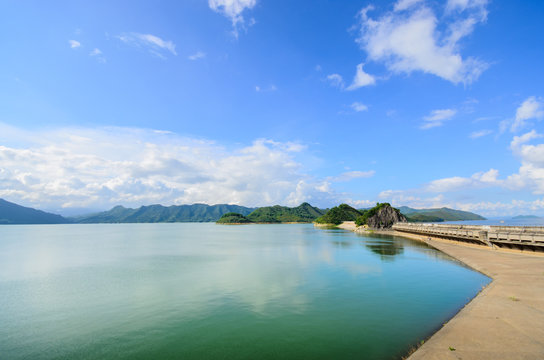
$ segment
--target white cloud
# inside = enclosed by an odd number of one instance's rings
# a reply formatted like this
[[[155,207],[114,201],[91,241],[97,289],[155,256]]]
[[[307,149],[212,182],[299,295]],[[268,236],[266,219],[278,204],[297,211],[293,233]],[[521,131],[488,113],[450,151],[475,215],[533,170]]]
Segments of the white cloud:
[[[475,139],[483,137],[489,135],[493,133],[493,131],[488,129],[485,129],[481,130],[472,132],[469,136],[471,139]]]
[[[0,197],[29,206],[51,209],[87,208],[104,209],[120,204],[127,206],[137,206],[153,203],[171,204],[210,203],[235,203],[248,206],[279,204],[294,206],[306,201],[322,206],[337,202],[338,197],[324,179],[316,178],[305,173],[297,157],[308,157],[304,144],[258,139],[249,144],[233,148],[227,148],[212,141],[182,137],[173,133],[141,129],[119,128],[107,128],[95,129],[81,128],[59,129],[53,131],[31,132],[0,124],[0,193]],[[355,178],[369,174],[354,172],[345,176]]]
[[[486,7],[489,1],[487,0],[448,0],[446,6],[446,13],[449,14],[455,11],[462,12],[468,10],[472,10],[476,14],[480,15],[483,21],[487,16],[487,11]]]
[[[514,154],[519,157],[522,163],[518,173],[509,176],[507,180],[510,186],[516,188],[529,188],[536,194],[544,194],[544,143],[534,144],[530,144],[531,141],[544,138],[544,134],[540,134],[533,130],[521,136],[515,136],[512,141],[510,147]]]
[[[351,104],[351,107],[354,111],[359,112],[366,111],[368,110],[368,106],[362,103],[358,102],[355,102]]]
[[[514,132],[519,130],[524,127],[525,127],[527,120],[535,119],[540,120],[544,117],[544,108],[543,99],[532,96],[527,99],[518,107],[516,111],[516,115],[513,123],[511,127],[511,131]]]
[[[417,1],[398,1],[394,9],[406,11],[388,12],[379,18],[373,19],[368,16],[368,12],[374,10],[372,6],[362,9],[360,13],[361,24],[361,30],[358,42],[367,53],[370,60],[384,63],[387,68],[394,73],[410,73],[414,71],[420,71],[438,76],[455,84],[460,83],[468,84],[476,80],[489,65],[472,57],[462,58],[459,49],[459,41],[473,31],[476,24],[485,20],[481,13],[485,10],[485,4],[479,7],[471,5],[476,1],[469,1],[465,7],[467,11],[452,13],[447,17],[436,18],[434,11],[423,4],[419,6],[413,6]],[[449,6],[452,10],[457,9],[462,5],[456,3]]]
[[[335,73],[333,74],[328,75],[326,79],[328,80],[331,85],[335,87],[342,88],[344,87],[344,81],[341,75]]]
[[[497,169],[491,169],[486,172],[480,172],[473,174],[470,178],[462,177],[453,177],[440,179],[432,181],[425,186],[423,190],[430,192],[438,193],[451,192],[463,190],[468,190],[476,188],[481,188],[491,186],[499,186],[504,185],[504,181],[498,179],[499,173]]]
[[[101,50],[97,49],[99,48],[95,48],[88,54],[91,56],[97,56],[102,54]]]
[[[197,51],[196,53],[189,56],[188,57],[189,60],[195,60],[202,59],[206,57],[206,55],[205,53],[201,51]]]
[[[79,48],[81,45],[81,43],[75,40],[69,40],[68,42],[70,46],[72,49]]]
[[[351,91],[351,90],[355,90],[362,87],[375,84],[375,78],[371,75],[365,72],[364,72],[363,68],[364,64],[362,63],[357,65],[356,75],[355,76],[352,83],[346,90]]]
[[[260,85],[255,86],[255,91],[258,92],[272,92],[277,90],[277,87],[273,84],[268,86],[263,88],[264,87],[258,86]]]
[[[89,54],[89,56],[94,57],[95,57],[97,61],[102,63],[106,63],[106,59],[105,58],[102,54],[102,52],[100,49],[96,48],[94,48]]]
[[[164,40],[157,36],[149,34],[144,34],[134,32],[130,33],[125,33],[121,35],[117,36],[117,38],[125,43],[135,46],[139,47],[143,47],[147,49],[154,55],[161,58],[165,58],[164,53],[168,52],[174,55],[177,55],[176,46],[172,41],[168,41]]]
[[[424,123],[419,127],[422,129],[430,129],[430,128],[442,126],[444,122],[451,119],[457,112],[456,110],[452,109],[440,109],[438,110],[434,110],[428,115],[424,117]]]
[[[422,2],[424,0],[400,0],[396,2],[394,6],[394,11],[402,11],[410,8],[417,4]]]
[[[214,11],[222,14],[230,19],[232,23],[233,29],[233,35],[238,38],[239,27],[244,27],[245,22],[242,13],[247,9],[252,9],[256,5],[257,1],[255,0],[209,0],[208,3],[210,8]],[[254,24],[256,20],[251,19],[249,26]]]

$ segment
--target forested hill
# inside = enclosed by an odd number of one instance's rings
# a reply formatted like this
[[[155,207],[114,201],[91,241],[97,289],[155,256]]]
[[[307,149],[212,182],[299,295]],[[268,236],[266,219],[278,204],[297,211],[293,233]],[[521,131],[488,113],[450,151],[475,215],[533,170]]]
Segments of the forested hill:
[[[243,215],[247,215],[256,209],[242,206],[222,204],[217,205],[195,204],[190,205],[169,206],[155,205],[145,206],[135,209],[117,206],[108,211],[75,218],[74,221],[80,223],[146,223],[169,222],[211,222],[219,220],[223,214],[232,212],[239,213]]]
[[[69,223],[69,220],[59,215],[49,213],[31,208],[25,207],[0,199],[0,224],[60,224]]]
[[[298,206],[292,208],[278,205],[258,208],[246,217],[253,222],[262,223],[273,223],[296,222],[311,222],[320,216],[321,216],[327,211],[312,206],[305,202]]]
[[[451,221],[474,220],[485,220],[485,218],[475,213],[447,208],[446,207],[431,209],[415,209],[403,206],[399,208],[401,213],[407,217],[408,221],[417,222],[432,222]]]

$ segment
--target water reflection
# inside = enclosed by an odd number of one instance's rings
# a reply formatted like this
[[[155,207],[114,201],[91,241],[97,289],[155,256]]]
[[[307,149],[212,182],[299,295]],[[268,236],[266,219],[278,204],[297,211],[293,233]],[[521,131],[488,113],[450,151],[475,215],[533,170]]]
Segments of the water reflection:
[[[341,230],[318,230],[309,225],[218,226],[211,224],[134,224],[128,225],[69,225],[54,227],[0,227],[0,344],[6,358],[79,358],[91,350],[98,351],[86,358],[116,358],[112,354],[142,354],[140,358],[165,358],[164,348],[171,349],[172,358],[210,358],[208,349],[220,349],[215,358],[263,358],[278,358],[278,344],[282,344],[282,350],[299,346],[299,352],[291,352],[290,358],[387,358],[421,338],[443,321],[444,308],[455,310],[486,281],[479,275],[445,261],[426,261],[430,259],[450,258],[420,242],[375,234],[364,236]],[[419,334],[414,334],[413,324],[417,321]],[[337,349],[354,348],[340,355]],[[380,353],[391,348],[392,353]]]

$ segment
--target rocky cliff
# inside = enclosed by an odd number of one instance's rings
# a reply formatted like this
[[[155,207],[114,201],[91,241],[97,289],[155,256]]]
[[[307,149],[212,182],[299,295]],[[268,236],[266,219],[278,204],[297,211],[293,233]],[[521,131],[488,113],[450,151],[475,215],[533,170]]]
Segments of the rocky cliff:
[[[390,228],[394,223],[399,222],[407,222],[406,218],[398,209],[394,208],[387,203],[382,203],[371,209],[366,211],[361,217],[357,219],[357,225],[366,225],[370,227],[379,229],[384,228]]]

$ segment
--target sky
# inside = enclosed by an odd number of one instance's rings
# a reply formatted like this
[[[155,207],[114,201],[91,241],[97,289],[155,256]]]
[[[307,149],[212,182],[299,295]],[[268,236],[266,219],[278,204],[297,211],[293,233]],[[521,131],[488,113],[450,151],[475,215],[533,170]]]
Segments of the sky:
[[[351,1],[313,0],[55,1],[0,1],[0,198],[67,216],[108,209],[116,205],[132,207],[154,204],[228,203],[249,206],[285,205],[294,207],[305,201],[322,208],[345,202],[361,209],[382,202],[419,208],[448,206],[492,217],[523,214],[544,215],[544,21],[544,1],[446,0]]]

